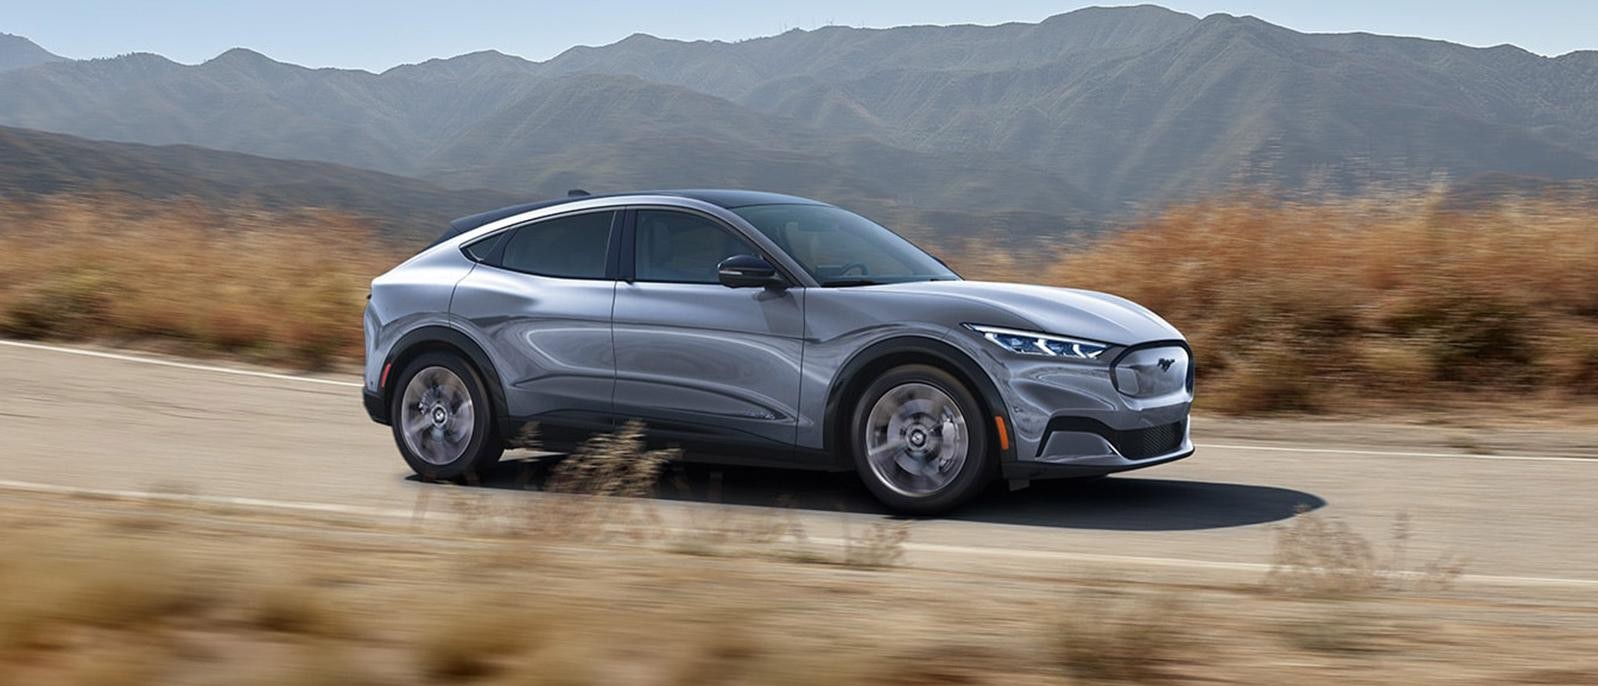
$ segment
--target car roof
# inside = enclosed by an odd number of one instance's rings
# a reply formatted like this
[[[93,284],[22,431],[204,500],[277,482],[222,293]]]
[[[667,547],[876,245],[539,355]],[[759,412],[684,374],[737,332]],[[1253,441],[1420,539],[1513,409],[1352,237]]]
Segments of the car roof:
[[[668,196],[688,198],[730,209],[755,205],[780,204],[798,204],[821,205],[826,204],[798,196],[759,191],[728,189],[683,189],[681,190],[645,191],[593,195],[585,194],[514,205],[462,217],[451,221],[447,230],[433,244],[437,244],[456,236],[493,222],[527,212],[577,201],[604,198],[624,199],[630,197],[655,196]]]

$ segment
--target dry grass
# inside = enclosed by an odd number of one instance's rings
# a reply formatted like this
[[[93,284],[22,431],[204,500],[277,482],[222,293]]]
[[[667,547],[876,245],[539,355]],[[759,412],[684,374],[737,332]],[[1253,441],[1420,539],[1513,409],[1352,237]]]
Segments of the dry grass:
[[[1235,413],[1351,411],[1378,405],[1412,407],[1419,392],[1432,404],[1445,398],[1476,399],[1541,396],[1555,403],[1588,402],[1598,394],[1598,213],[1583,200],[1552,197],[1501,200],[1464,211],[1451,208],[1439,191],[1298,203],[1245,195],[1172,208],[1097,240],[1083,239],[1040,268],[975,241],[943,251],[967,276],[1106,290],[1149,306],[1184,331],[1195,346],[1202,386],[1199,407]],[[164,341],[184,352],[239,355],[312,368],[359,357],[361,301],[370,279],[399,261],[407,251],[378,239],[353,219],[323,212],[216,211],[191,202],[146,202],[123,199],[56,197],[0,207],[0,335],[36,338]]]
[[[771,559],[821,563],[832,562],[832,558],[812,546],[808,531],[791,510],[773,512],[768,510],[724,511],[695,509],[686,512],[686,525],[662,532],[661,538],[669,550],[684,554],[708,556],[743,557],[759,556]],[[843,560],[849,558],[846,548]]]
[[[628,421],[619,431],[591,436],[573,454],[559,462],[546,485],[546,490],[557,493],[634,498],[650,495],[666,466],[681,455],[676,449],[647,450],[644,442],[645,426],[640,421]]]
[[[193,202],[156,202],[111,198],[50,197],[27,203],[0,202],[0,331],[2,335],[31,338],[161,341],[189,353],[238,355],[312,368],[359,356],[361,349],[360,314],[369,280],[396,263],[401,255],[353,219],[326,212],[218,211]]]
[[[1289,647],[1310,653],[1351,654],[1381,652],[1386,646],[1390,630],[1383,626],[1381,617],[1373,613],[1338,604],[1328,604],[1313,612],[1307,612],[1278,623],[1277,631]]]
[[[552,620],[538,618],[537,612],[515,601],[496,597],[488,593],[476,593],[458,603],[452,603],[436,610],[428,622],[419,641],[419,670],[432,679],[449,681],[479,678],[504,672],[515,656],[525,654],[547,642]]]
[[[514,522],[511,533],[525,537],[546,539],[593,540],[621,537],[638,540],[650,537],[660,528],[659,517],[646,497],[652,495],[665,467],[681,453],[674,449],[650,450],[645,445],[643,424],[633,420],[614,432],[594,435],[555,465],[541,485],[541,489],[559,496],[537,500],[508,521]],[[517,440],[524,445],[537,445],[536,435],[525,434]],[[491,512],[472,515],[475,520],[492,519]]]
[[[858,533],[851,527],[846,529],[843,563],[850,566],[868,568],[884,568],[899,564],[903,560],[904,546],[910,539],[911,532],[909,521],[879,521],[871,524]]]
[[[1584,674],[1598,638],[1590,608],[1522,603],[1490,588],[1484,606],[1457,592],[1441,603],[1433,596],[1405,594],[1338,603],[1115,574],[1078,577],[1059,569],[953,571],[902,567],[867,573],[842,566],[799,564],[762,555],[749,557],[672,555],[665,546],[611,541],[580,543],[463,535],[451,522],[387,523],[198,508],[164,528],[128,532],[113,521],[152,505],[118,500],[75,501],[49,496],[17,496],[0,506],[0,529],[26,533],[0,548],[5,614],[48,619],[43,638],[0,644],[0,684],[391,684],[402,686],[454,683],[672,686],[843,684],[886,686],[921,684],[1240,683],[1414,683],[1431,678],[1461,683],[1506,683],[1525,675]],[[317,599],[275,611],[280,619],[262,621],[261,598],[298,592]],[[309,631],[304,609],[336,616],[340,631]],[[101,569],[124,575],[115,595],[137,595],[138,602],[109,602]],[[264,573],[290,561],[298,574]]]
[[[464,533],[524,541],[609,542],[647,543],[672,552],[709,557],[752,558],[839,565],[865,569],[884,569],[900,565],[913,528],[910,521],[890,520],[845,527],[839,550],[816,545],[790,505],[783,499],[779,508],[675,508],[654,499],[666,470],[680,455],[676,449],[648,449],[643,423],[632,420],[616,431],[592,436],[568,456],[559,459],[542,479],[534,478],[530,467],[518,484],[525,489],[544,491],[548,496],[510,506],[474,496],[471,489],[444,484],[419,492],[415,512],[424,518],[437,496]],[[515,440],[518,447],[538,451],[539,441],[535,431],[523,431]],[[673,481],[683,493],[690,489],[680,476]],[[720,490],[713,477],[710,496],[713,501]],[[519,560],[523,552],[508,557]]]
[[[252,604],[247,608],[249,621],[254,626],[265,631],[319,637],[337,637],[354,633],[356,629],[347,625],[346,620],[348,615],[337,606],[336,602],[326,590],[308,582],[285,582],[281,580],[270,580],[260,584]]]
[[[1108,291],[1146,305],[1182,330],[1195,347],[1202,389],[1200,407],[1235,413],[1345,411],[1384,399],[1412,406],[1418,393],[1434,403],[1442,396],[1489,398],[1543,394],[1561,402],[1588,401],[1598,392],[1598,212],[1587,202],[1559,197],[1506,199],[1465,212],[1449,210],[1441,193],[1393,194],[1318,202],[1284,202],[1257,196],[1236,197],[1173,208],[1095,242],[1088,240],[1063,252],[1041,277],[983,249],[955,255],[954,263],[975,278],[1030,281]]]
[[[1063,617],[1055,642],[1058,662],[1063,671],[1079,681],[1091,683],[1107,682],[1148,683],[1168,681],[1174,677],[1172,670],[1190,641],[1186,638],[1196,623],[1173,594],[1125,597],[1102,593],[1082,593],[1062,613]]]
[[[0,560],[0,652],[12,648],[47,645],[64,640],[64,631],[76,625],[105,629],[146,626],[203,609],[209,601],[210,590],[196,580],[183,578],[170,561],[156,550],[109,540],[101,552],[116,558],[119,564],[107,565],[94,558],[67,554],[49,541],[24,536],[8,537],[7,546],[24,550],[35,549],[33,554],[7,556]]]

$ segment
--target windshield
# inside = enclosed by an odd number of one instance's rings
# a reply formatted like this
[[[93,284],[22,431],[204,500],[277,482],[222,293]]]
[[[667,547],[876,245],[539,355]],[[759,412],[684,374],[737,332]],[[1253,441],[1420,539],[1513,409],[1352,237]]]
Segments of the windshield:
[[[797,262],[823,286],[848,286],[935,280],[956,280],[958,276],[939,261],[888,229],[856,214],[831,206],[795,204],[742,206],[732,210],[769,238]]]

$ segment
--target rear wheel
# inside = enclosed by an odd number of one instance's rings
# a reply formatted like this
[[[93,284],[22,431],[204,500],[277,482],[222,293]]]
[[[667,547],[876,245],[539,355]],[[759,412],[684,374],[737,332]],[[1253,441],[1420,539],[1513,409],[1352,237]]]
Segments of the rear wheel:
[[[423,354],[411,362],[399,376],[390,416],[396,444],[408,465],[419,475],[430,480],[471,480],[499,460],[504,446],[494,431],[493,410],[482,381],[475,371],[458,356],[436,352]]]
[[[904,365],[885,372],[865,390],[854,410],[850,434],[857,470],[868,489],[880,500],[899,512],[930,514],[948,511],[974,497],[985,487],[993,470],[984,417],[975,398],[958,379],[938,368],[925,365]]]

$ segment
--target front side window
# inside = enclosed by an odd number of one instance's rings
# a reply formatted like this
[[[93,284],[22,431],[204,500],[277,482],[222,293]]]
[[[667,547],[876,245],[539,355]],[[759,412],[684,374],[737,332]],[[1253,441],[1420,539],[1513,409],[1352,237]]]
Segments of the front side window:
[[[639,210],[636,215],[635,248],[636,261],[635,278],[639,281],[712,284],[718,283],[717,266],[728,257],[742,254],[759,255],[755,248],[714,220],[690,213],[661,210]]]
[[[957,275],[939,261],[888,229],[856,214],[832,206],[796,204],[775,204],[740,207],[732,210],[769,238],[797,262],[823,286],[867,285],[877,283],[959,279]]]
[[[604,278],[606,273],[606,258],[614,211],[603,211],[554,218],[519,227],[507,240],[500,263],[505,268],[542,276],[591,279]]]

